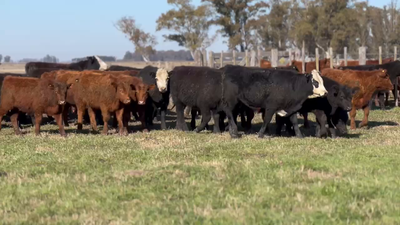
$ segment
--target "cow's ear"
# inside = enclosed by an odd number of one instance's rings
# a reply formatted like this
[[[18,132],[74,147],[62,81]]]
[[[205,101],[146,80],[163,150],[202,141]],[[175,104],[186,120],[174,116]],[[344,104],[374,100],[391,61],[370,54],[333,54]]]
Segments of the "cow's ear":
[[[156,77],[156,73],[154,72],[150,72],[150,76],[155,77]]]
[[[149,89],[150,91],[155,89],[157,87],[153,84],[149,85],[148,91]]]
[[[307,82],[310,82],[312,78],[312,74],[305,74],[305,76],[307,80]]]

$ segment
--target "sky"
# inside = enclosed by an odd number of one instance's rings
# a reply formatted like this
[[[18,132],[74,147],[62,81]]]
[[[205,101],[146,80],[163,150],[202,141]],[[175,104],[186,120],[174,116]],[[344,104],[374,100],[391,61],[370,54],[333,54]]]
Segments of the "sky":
[[[158,43],[156,50],[182,50],[175,42],[166,42],[162,36],[169,31],[162,31],[156,32],[156,21],[161,14],[172,8],[165,0],[50,0],[0,0],[0,53],[4,56],[9,54],[14,61],[24,58],[30,58],[39,59],[48,54],[56,56],[62,61],[68,61],[73,58],[94,55],[107,55],[122,58],[126,51],[134,51],[134,46],[123,34],[114,27],[114,23],[123,16],[132,16],[141,29],[156,35]],[[218,52],[227,48],[223,38],[219,37],[209,49]],[[370,5],[381,7],[388,4],[391,0],[369,0]],[[201,0],[192,0],[196,4],[200,4]],[[216,28],[212,28],[210,32],[215,32]]]

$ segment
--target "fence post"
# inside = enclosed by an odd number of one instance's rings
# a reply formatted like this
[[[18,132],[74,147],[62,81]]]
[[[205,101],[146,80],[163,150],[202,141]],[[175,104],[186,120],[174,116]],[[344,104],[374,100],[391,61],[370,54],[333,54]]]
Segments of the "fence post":
[[[315,56],[316,70],[319,71],[320,71],[319,64],[319,50],[317,47],[315,50]]]
[[[344,65],[347,66],[347,47],[344,47]]]
[[[382,63],[382,48],[383,47],[379,46],[379,65],[383,64]]]
[[[359,65],[365,65],[366,63],[366,47],[364,46],[360,47],[359,48]]]
[[[395,95],[394,94],[395,101],[395,105],[397,108],[399,103],[398,98],[398,78],[396,78],[395,81],[394,89]],[[397,58],[397,46],[394,46],[394,59],[396,62]]]
[[[211,51],[208,52],[209,56],[208,54],[209,58],[208,61],[208,65],[210,68],[214,68],[214,53]]]
[[[257,49],[257,55],[256,64],[253,66],[259,66],[262,58],[262,51],[261,46],[258,46]]]
[[[249,56],[247,48],[245,51],[245,66],[247,67],[251,66],[249,64]]]
[[[236,52],[237,54],[236,50],[233,50],[232,53],[232,59],[233,65],[236,65]]]
[[[305,73],[306,68],[305,67],[305,41],[303,41],[302,48],[302,73]]]
[[[207,60],[207,52],[205,48],[202,48],[202,57],[203,61],[202,59],[203,63],[203,66],[207,66],[208,65]]]
[[[256,53],[257,54],[255,50],[251,50],[251,58],[250,65],[251,67],[255,67],[257,63],[256,57]]]
[[[277,67],[278,65],[278,49],[271,49],[271,67]]]
[[[223,66],[223,51],[221,51],[220,60],[220,68],[224,67]]]
[[[330,64],[330,68],[333,69],[333,48],[331,47],[329,47],[329,52]]]

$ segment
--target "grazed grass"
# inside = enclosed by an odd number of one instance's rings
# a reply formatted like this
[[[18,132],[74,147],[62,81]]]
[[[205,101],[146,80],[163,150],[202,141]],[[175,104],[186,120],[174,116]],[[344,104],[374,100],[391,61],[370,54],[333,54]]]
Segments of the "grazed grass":
[[[198,134],[181,132],[173,130],[131,134],[127,137],[77,134],[69,127],[70,134],[66,139],[59,137],[56,125],[44,125],[42,137],[34,137],[32,128],[27,128],[28,134],[17,138],[9,127],[0,132],[0,220],[4,223],[36,223],[155,224],[174,224],[178,223],[193,224],[334,224],[400,224],[400,183],[399,179],[400,163],[400,127],[395,124],[400,122],[400,108],[383,112],[379,111],[370,112],[371,128],[352,131],[348,137],[334,140],[312,138],[298,139],[285,137],[259,140],[255,135],[244,135],[240,140],[231,140],[228,134],[217,135],[206,132]]]

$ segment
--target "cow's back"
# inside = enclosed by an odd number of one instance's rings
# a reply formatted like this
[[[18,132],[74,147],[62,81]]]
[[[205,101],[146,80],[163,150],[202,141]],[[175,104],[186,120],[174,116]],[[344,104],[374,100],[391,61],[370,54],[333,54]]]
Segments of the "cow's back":
[[[178,99],[187,105],[192,106],[196,106],[201,103],[209,102],[213,104],[217,102],[221,99],[222,90],[221,83],[222,79],[221,78],[222,72],[221,70],[205,67],[195,67],[181,66],[179,67],[175,67],[170,78],[170,88],[172,97],[174,100]]]

